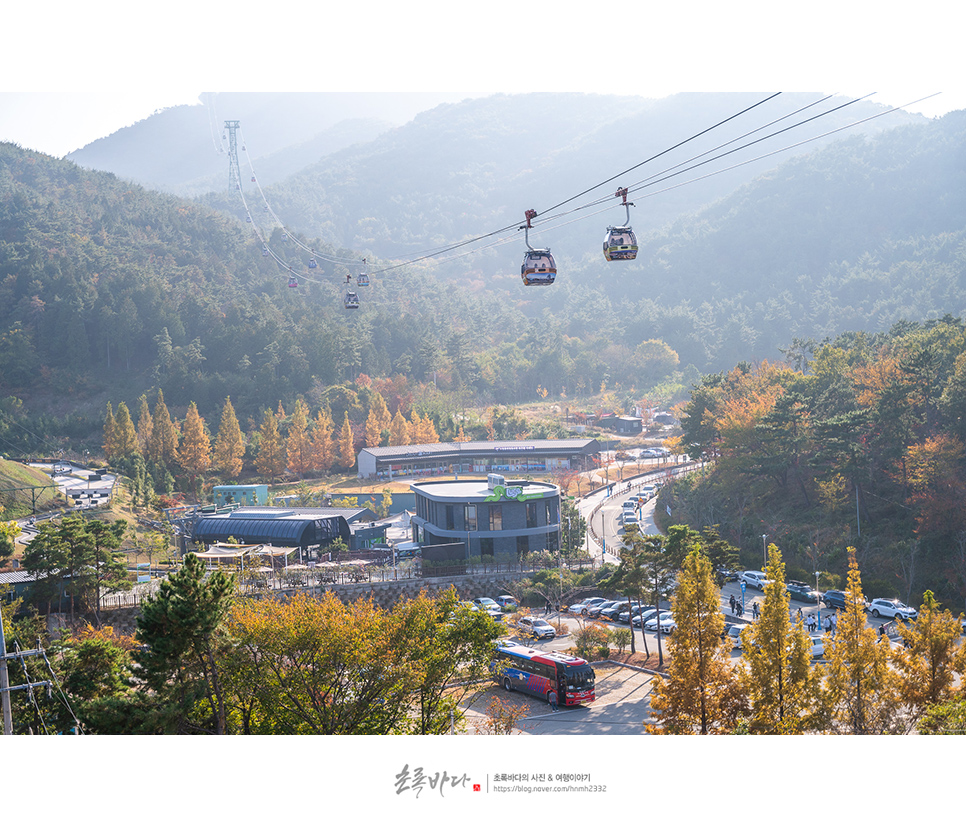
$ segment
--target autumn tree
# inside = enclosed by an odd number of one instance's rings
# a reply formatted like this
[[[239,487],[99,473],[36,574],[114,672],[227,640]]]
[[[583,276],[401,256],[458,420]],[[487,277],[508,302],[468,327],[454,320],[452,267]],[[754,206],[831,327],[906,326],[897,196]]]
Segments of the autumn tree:
[[[379,392],[375,391],[371,396],[369,413],[365,426],[365,436],[366,446],[375,447],[380,445],[383,432],[388,432],[391,424],[392,418],[384,398]]]
[[[211,447],[210,438],[204,422],[199,413],[195,403],[191,401],[183,426],[183,434],[178,453],[178,461],[191,480],[192,492],[194,492],[197,477],[204,474],[211,467]]]
[[[893,661],[898,673],[902,701],[910,712],[910,721],[919,721],[928,709],[951,698],[956,692],[957,680],[966,670],[966,643],[958,644],[962,633],[961,618],[954,617],[948,610],[941,610],[931,591],[927,590],[916,620],[911,625],[899,624],[898,629],[904,645],[893,653]]]
[[[139,450],[136,430],[126,403],[122,402],[118,405],[113,442],[113,451],[116,458],[120,459],[129,457]]]
[[[339,433],[339,463],[345,469],[351,469],[355,463],[355,455],[353,431],[348,416],[348,412],[345,412],[344,421]]]
[[[702,552],[700,544],[695,543],[687,555],[672,602],[675,627],[669,638],[668,677],[655,679],[652,705],[658,724],[648,725],[648,732],[668,734],[713,734],[730,732],[747,710],[746,697],[732,668],[728,650],[721,638],[724,624],[719,591],[714,579],[710,562]]]
[[[328,471],[335,464],[335,442],[333,437],[334,425],[330,412],[324,408],[319,410],[311,432],[312,470],[317,471]]]
[[[213,468],[229,478],[234,478],[240,473],[243,466],[245,449],[245,439],[241,431],[237,417],[229,397],[226,397],[218,432],[214,446],[213,463]]]
[[[272,483],[284,473],[287,461],[287,453],[282,442],[275,413],[266,409],[260,428],[260,435],[258,453],[254,462],[256,470],[262,475],[269,478]]]
[[[153,430],[153,420],[147,398],[146,394],[142,394],[139,400],[139,413],[137,425],[137,438],[138,448],[141,453],[146,459],[150,457],[150,453]]]
[[[849,548],[849,569],[845,597],[845,607],[838,621],[834,636],[826,639],[823,673],[824,728],[830,732],[856,735],[898,732],[902,730],[898,677],[890,664],[892,644],[887,637],[879,639],[874,629],[867,627],[860,573],[853,548]]]
[[[312,468],[312,458],[311,439],[308,429],[309,412],[308,407],[303,400],[299,399],[296,403],[288,433],[286,444],[288,469],[300,477]]]
[[[115,458],[116,440],[116,420],[112,405],[109,401],[107,405],[105,419],[102,430],[103,438],[102,448],[106,459],[111,460]]]
[[[410,424],[398,409],[391,422],[389,432],[389,446],[392,447],[410,445]]]
[[[159,388],[158,397],[153,415],[153,427],[150,454],[150,458],[157,463],[161,463],[170,468],[176,461],[178,442],[178,430],[172,419],[164,401],[163,392]]]
[[[759,618],[742,632],[743,660],[747,667],[746,686],[750,695],[751,713],[748,725],[752,732],[768,734],[796,734],[806,729],[818,706],[818,689],[816,677],[811,674],[811,648],[809,639],[801,625],[792,625],[789,613],[789,595],[785,580],[785,567],[778,547],[773,544],[768,547],[767,573],[769,581],[764,590],[764,600]]]

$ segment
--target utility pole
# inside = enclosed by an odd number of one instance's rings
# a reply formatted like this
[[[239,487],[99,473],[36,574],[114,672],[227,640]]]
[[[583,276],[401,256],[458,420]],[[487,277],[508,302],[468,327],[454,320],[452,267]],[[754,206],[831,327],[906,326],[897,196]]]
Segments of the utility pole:
[[[2,617],[0,615],[0,701],[2,701],[3,725],[3,735],[13,735],[12,712],[10,697],[10,692],[25,689],[31,689],[35,687],[50,687],[49,681],[44,681],[29,683],[14,687],[10,687],[7,663],[10,658],[19,659],[25,657],[39,655],[43,653],[41,649],[26,651],[7,652]]]

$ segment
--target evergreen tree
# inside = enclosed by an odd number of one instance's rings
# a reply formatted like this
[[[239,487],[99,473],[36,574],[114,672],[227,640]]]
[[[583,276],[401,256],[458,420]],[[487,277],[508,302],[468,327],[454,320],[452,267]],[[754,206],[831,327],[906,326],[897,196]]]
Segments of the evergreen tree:
[[[219,428],[214,447],[213,468],[229,478],[235,478],[240,472],[243,466],[245,447],[245,439],[241,431],[237,417],[229,397],[226,397]]]
[[[724,623],[719,590],[715,582],[710,562],[696,542],[687,555],[672,602],[675,627],[670,637],[668,677],[655,679],[652,706],[659,723],[647,726],[650,732],[670,734],[706,734],[730,732],[747,710],[747,698],[732,667],[727,646],[721,639]]]
[[[352,469],[355,464],[355,458],[354,439],[352,429],[347,412],[345,412],[344,421],[339,433],[339,462],[342,467],[346,469]]]
[[[817,677],[811,674],[811,649],[809,639],[801,625],[793,625],[790,620],[789,597],[786,585],[784,564],[778,547],[772,543],[768,549],[767,574],[769,581],[765,588],[760,617],[742,633],[743,657],[747,667],[747,688],[750,694],[752,714],[748,723],[752,732],[770,734],[796,734],[808,727],[810,719],[818,707]]]
[[[158,593],[144,601],[137,622],[137,635],[147,648],[139,659],[151,690],[157,694],[158,711],[166,714],[168,732],[213,732],[223,735],[227,730],[225,699],[217,657],[219,629],[231,604],[234,580],[228,573],[218,572],[206,576],[206,568],[195,553],[188,553],[181,569],[162,581]]]

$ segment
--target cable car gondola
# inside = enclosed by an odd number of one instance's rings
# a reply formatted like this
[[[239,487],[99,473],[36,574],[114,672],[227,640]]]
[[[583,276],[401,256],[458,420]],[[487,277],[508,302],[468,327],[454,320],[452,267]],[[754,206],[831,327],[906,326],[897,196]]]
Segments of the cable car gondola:
[[[357,280],[357,286],[362,287],[368,287],[370,282],[368,274],[364,271],[359,273]],[[363,267],[365,270],[366,259],[363,259]]]
[[[298,288],[299,284],[297,276],[295,272],[290,272],[288,283],[289,288]]]
[[[359,298],[357,293],[350,288],[351,275],[347,275],[346,284],[346,291],[344,297],[344,305],[345,309],[359,309]]]
[[[627,203],[627,188],[620,188],[614,196],[621,196],[627,215],[625,225],[607,228],[607,233],[603,242],[603,253],[607,261],[622,260],[635,260],[638,250],[637,240],[629,222],[629,208],[634,203]]]
[[[538,285],[549,285],[553,283],[556,277],[556,267],[554,259],[549,249],[534,249],[530,247],[528,239],[528,232],[531,227],[529,222],[537,215],[533,209],[526,211],[526,216],[525,237],[528,250],[521,267],[521,277],[525,286]]]
[[[317,262],[314,258],[313,258],[309,260],[308,265],[309,268],[314,269],[318,267]]]

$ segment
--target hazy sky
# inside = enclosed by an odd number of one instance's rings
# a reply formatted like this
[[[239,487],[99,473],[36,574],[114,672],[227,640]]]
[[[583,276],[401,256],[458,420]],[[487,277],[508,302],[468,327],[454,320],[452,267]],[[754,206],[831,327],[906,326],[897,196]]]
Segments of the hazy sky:
[[[419,0],[403,3],[369,0],[364,4],[318,4],[260,10],[257,16],[178,0],[166,1],[163,14],[130,17],[130,7],[115,0],[97,0],[80,6],[55,0],[40,13],[22,3],[5,10],[5,43],[0,55],[0,113],[0,139],[60,156],[168,106],[196,102],[201,91],[380,91],[395,90],[580,91],[661,97],[675,91],[796,90],[862,95],[877,91],[874,100],[897,106],[938,92],[942,94],[910,109],[931,116],[966,107],[958,27],[949,24],[949,2],[922,0],[916,3],[816,0],[803,4],[740,0],[729,3],[694,0],[659,9],[653,4],[602,6],[600,11],[567,11],[559,2],[492,0],[485,5]]]

